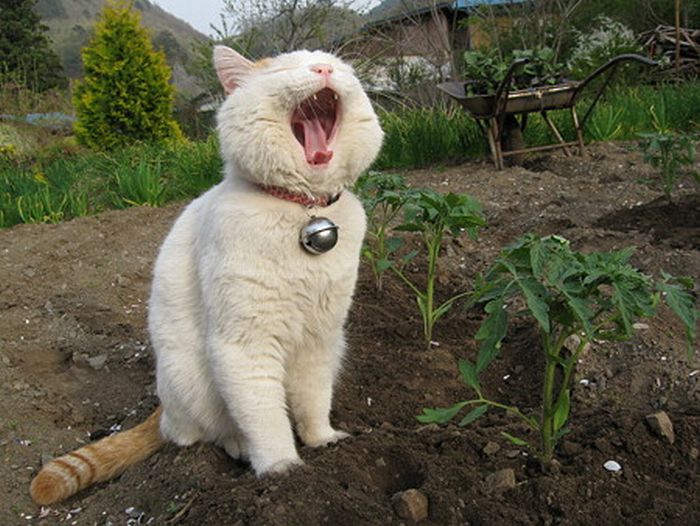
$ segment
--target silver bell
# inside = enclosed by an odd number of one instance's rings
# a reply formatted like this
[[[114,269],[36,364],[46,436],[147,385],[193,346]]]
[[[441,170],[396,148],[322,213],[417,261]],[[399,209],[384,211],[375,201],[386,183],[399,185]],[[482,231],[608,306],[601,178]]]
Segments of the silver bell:
[[[312,217],[308,224],[303,227],[300,232],[300,242],[304,249],[310,253],[316,255],[324,253],[330,250],[337,244],[338,238],[338,226],[329,219],[324,217]]]

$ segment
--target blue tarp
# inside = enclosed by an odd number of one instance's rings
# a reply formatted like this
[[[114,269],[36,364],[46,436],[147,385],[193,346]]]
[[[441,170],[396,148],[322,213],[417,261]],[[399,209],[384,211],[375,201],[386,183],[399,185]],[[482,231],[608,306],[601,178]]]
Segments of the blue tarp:
[[[58,112],[52,112],[50,113],[32,113],[24,115],[20,115],[0,114],[0,120],[24,122],[37,126],[55,129],[70,129],[76,117]]]

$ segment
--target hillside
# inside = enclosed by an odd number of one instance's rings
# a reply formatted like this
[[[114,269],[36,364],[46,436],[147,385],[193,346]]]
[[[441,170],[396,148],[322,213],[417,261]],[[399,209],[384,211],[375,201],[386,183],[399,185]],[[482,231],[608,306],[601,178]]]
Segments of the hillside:
[[[89,39],[94,22],[105,4],[105,0],[37,0],[37,10],[43,21],[49,28],[49,32],[64,66],[65,71],[69,77],[79,77],[82,73],[80,50]],[[194,43],[206,40],[205,36],[180,19],[147,0],[135,0],[134,5],[142,14],[142,22],[151,32],[154,43],[165,51],[169,63],[173,69],[173,76],[175,83],[181,91],[191,94],[198,92],[195,80],[185,72],[185,66],[193,60],[192,47]]]

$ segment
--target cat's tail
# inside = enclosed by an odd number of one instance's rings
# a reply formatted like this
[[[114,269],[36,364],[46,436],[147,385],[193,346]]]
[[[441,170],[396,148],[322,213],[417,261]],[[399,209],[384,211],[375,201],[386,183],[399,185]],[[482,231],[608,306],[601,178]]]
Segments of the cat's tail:
[[[30,487],[30,492],[33,499],[38,505],[47,505],[64,500],[92,484],[108,480],[118,475],[130,466],[144,460],[163,446],[165,442],[158,427],[162,410],[159,406],[147,420],[133,428],[105,438],[62,456],[47,463],[33,480]]]

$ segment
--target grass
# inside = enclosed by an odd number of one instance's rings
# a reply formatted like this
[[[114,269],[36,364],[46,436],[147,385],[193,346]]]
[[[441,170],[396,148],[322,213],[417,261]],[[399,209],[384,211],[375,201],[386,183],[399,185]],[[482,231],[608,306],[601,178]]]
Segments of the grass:
[[[378,169],[408,169],[460,161],[468,156],[489,155],[488,147],[476,123],[465,111],[452,107],[407,109],[392,113],[380,112],[380,119],[386,135],[383,149],[374,167]],[[689,82],[681,85],[647,86],[609,90],[599,102],[586,126],[585,137],[587,142],[598,140],[637,140],[639,132],[653,130],[652,107],[657,114],[662,113],[669,129],[689,131],[697,129],[700,121],[700,82]],[[552,143],[551,132],[538,114],[530,114],[524,140],[529,147]],[[549,113],[566,140],[575,140],[575,134],[569,111],[558,111]],[[577,106],[578,116],[583,117],[591,101],[584,99]]]
[[[20,152],[20,156],[4,155],[0,148],[0,228],[22,223],[58,222],[108,209],[138,205],[159,206],[174,200],[192,198],[220,181],[222,165],[215,138],[168,147],[144,145],[124,149],[109,154],[89,152],[76,145],[70,136],[50,145],[31,149],[33,158],[27,160],[27,152]],[[384,146],[373,168],[378,170],[419,168],[458,162],[468,157],[488,155],[488,147],[475,121],[464,111],[454,105],[446,105],[430,108],[404,109],[396,112],[378,111],[385,133]],[[609,90],[596,108],[585,131],[586,140],[638,140],[638,133],[654,130],[654,119],[667,129],[691,132],[698,129],[700,119],[700,82],[689,82],[681,85],[647,86]],[[525,143],[531,146],[551,143],[550,131],[538,114],[531,114],[525,136]],[[573,140],[574,130],[568,112],[551,112],[551,116],[566,139]],[[21,128],[4,123],[0,128],[0,143],[14,144],[13,131]],[[582,117],[588,103],[585,99],[576,107]],[[22,100],[13,102],[19,107],[30,102]],[[0,100],[11,95],[0,93]],[[52,105],[59,105],[59,98]]]
[[[135,205],[160,206],[170,201],[196,196],[220,180],[222,168],[215,137],[206,141],[169,147],[142,145],[107,154],[101,153],[81,153],[62,158],[28,162],[0,160],[0,226],[5,227],[20,223],[53,223],[113,208],[122,208]]]

